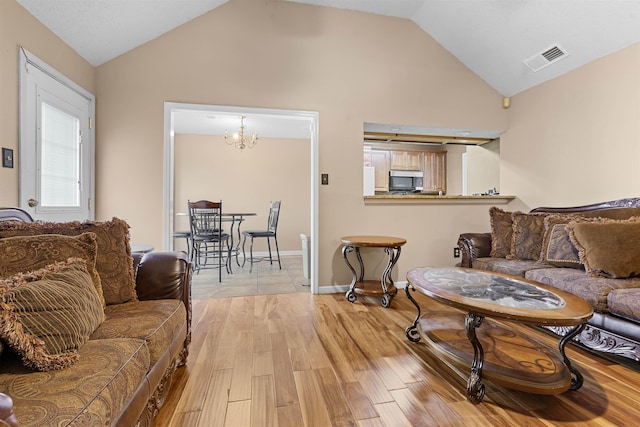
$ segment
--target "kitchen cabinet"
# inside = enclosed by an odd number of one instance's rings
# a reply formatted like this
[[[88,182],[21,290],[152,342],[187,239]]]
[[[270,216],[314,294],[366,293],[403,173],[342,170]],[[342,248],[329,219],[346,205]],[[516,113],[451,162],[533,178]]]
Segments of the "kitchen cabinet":
[[[438,192],[442,191],[442,194],[446,194],[446,152],[424,152],[423,171],[424,176],[423,179],[423,191],[428,192]]]
[[[416,151],[404,151],[393,150],[391,153],[390,165],[390,169],[395,170],[411,170],[418,171],[422,169],[422,152]]]
[[[371,164],[375,169],[375,191],[382,191],[384,192],[389,191],[389,159],[390,155],[388,150],[371,150]]]

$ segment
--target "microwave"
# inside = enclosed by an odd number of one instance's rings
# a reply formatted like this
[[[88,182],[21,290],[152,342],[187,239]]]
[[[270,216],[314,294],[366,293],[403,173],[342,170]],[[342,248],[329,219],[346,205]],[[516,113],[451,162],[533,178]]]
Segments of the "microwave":
[[[389,191],[393,192],[396,191],[408,192],[421,191],[423,190],[423,172],[419,171],[390,170],[389,175]]]

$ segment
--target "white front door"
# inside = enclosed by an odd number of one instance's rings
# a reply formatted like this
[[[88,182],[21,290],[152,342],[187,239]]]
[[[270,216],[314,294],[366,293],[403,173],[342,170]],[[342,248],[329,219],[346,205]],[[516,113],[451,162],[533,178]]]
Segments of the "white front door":
[[[27,52],[21,49],[20,56],[20,162],[20,206],[36,219],[50,221],[86,220],[94,218],[93,196],[94,134],[91,124],[94,108],[94,97]]]

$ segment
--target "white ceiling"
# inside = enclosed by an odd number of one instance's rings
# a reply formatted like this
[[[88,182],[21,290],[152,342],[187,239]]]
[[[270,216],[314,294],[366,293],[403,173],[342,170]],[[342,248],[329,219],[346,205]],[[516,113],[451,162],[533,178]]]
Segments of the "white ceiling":
[[[414,22],[503,96],[510,96],[575,69],[587,63],[640,41],[640,0],[273,0],[295,2],[367,12],[409,19]],[[27,10],[95,67],[159,36],[227,2],[222,0],[16,0]],[[535,73],[523,62],[557,44],[567,55]]]

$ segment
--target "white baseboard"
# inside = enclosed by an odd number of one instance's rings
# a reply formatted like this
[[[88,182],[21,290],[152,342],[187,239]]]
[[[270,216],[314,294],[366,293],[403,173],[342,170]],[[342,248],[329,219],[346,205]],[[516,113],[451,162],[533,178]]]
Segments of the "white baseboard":
[[[328,286],[319,286],[318,290],[319,294],[346,293],[349,289],[349,285],[330,285]],[[406,280],[401,282],[394,282],[396,288],[400,289],[404,289],[407,285]]]

